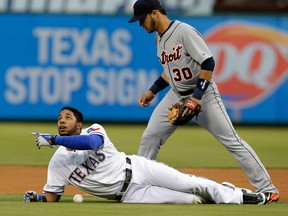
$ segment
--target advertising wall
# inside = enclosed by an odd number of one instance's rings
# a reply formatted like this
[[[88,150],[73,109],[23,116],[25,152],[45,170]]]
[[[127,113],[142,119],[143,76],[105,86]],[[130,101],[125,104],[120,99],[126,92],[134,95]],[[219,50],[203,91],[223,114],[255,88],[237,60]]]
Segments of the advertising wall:
[[[96,16],[37,14],[0,14],[0,94],[0,120],[55,120],[60,108],[67,105],[76,107],[83,111],[86,121],[113,121],[146,122],[156,105],[164,95],[165,91],[158,95],[150,106],[142,109],[137,103],[139,96],[146,91],[162,72],[162,68],[157,59],[153,34],[148,34],[136,24],[127,24],[127,16]],[[214,73],[214,78],[217,83],[229,113],[234,122],[247,123],[288,123],[287,99],[288,91],[287,85],[288,63],[288,17],[221,17],[195,17],[179,19],[190,24],[199,30],[213,53],[216,61],[216,67]]]

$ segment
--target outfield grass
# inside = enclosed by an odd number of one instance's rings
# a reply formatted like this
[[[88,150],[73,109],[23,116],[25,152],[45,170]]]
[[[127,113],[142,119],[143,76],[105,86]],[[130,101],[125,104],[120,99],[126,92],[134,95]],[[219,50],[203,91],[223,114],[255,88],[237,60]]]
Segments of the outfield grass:
[[[132,215],[159,216],[175,215],[214,216],[218,215],[225,216],[240,216],[271,215],[284,216],[288,215],[288,202],[279,202],[264,206],[246,205],[180,205],[120,204],[90,196],[84,198],[84,203],[72,203],[72,196],[64,195],[59,203],[22,203],[23,195],[3,194],[0,193],[0,215],[12,216],[25,215],[34,216],[59,215],[63,216],[84,215],[115,215],[119,216],[123,215],[128,216]],[[197,126],[187,126],[181,128],[174,133],[163,147],[157,159],[177,168],[189,167],[200,168],[239,167],[239,166],[225,148],[220,144],[207,132]],[[0,165],[25,165],[46,166],[55,149],[45,148],[39,150],[35,147],[34,138],[29,134],[33,131],[57,133],[56,123],[33,123],[0,122],[1,140]],[[267,168],[288,168],[288,159],[287,154],[288,150],[287,127],[236,127],[238,132],[255,150]],[[124,151],[128,154],[136,154],[138,149],[141,136],[145,128],[145,125],[120,125],[102,124],[105,128],[111,140],[120,151]]]
[[[157,159],[158,160],[169,164],[177,168],[210,168],[240,167],[228,151],[210,134],[206,130],[194,125],[192,126],[180,127],[168,140],[162,148]],[[45,148],[38,150],[35,146],[34,138],[30,134],[34,131],[42,132],[57,133],[56,123],[30,123],[0,122],[1,139],[0,164],[25,165],[46,165],[54,152],[53,149]],[[288,168],[288,159],[287,155],[288,149],[288,127],[251,127],[238,127],[236,128],[241,137],[245,140],[252,146],[267,168]],[[145,128],[145,125],[120,125],[102,124],[105,128],[108,135],[119,151],[123,151],[129,154],[137,154],[141,136]]]

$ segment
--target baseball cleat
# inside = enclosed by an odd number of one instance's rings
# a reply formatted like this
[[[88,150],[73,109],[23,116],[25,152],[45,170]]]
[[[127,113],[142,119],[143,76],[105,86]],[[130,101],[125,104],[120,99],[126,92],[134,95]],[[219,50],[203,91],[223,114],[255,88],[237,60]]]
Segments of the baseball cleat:
[[[266,196],[266,203],[271,204],[269,203],[276,202],[280,199],[280,195],[276,193],[264,192],[264,193]]]
[[[262,205],[266,204],[266,196],[262,193],[243,193],[243,204],[255,204]]]

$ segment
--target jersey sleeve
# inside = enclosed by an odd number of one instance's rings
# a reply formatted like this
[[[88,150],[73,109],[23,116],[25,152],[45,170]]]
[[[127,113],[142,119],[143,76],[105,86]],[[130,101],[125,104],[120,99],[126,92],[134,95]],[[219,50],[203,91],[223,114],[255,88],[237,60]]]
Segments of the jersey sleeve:
[[[194,60],[200,64],[208,58],[212,57],[212,54],[207,45],[200,34],[197,30],[190,26],[186,26],[188,27],[183,28],[182,35],[183,40],[183,44],[187,52]]]
[[[84,134],[89,135],[94,134],[99,135],[103,137],[103,140],[107,135],[105,130],[101,125],[94,123],[96,124],[91,125],[89,128],[88,127],[84,133],[80,133],[84,135],[86,135]]]
[[[65,179],[60,173],[61,173],[61,170],[55,165],[53,160],[51,160],[48,167],[47,177],[47,181],[43,188],[43,192],[49,192],[54,193],[57,195],[62,195],[64,192],[65,185],[69,185],[68,184]]]

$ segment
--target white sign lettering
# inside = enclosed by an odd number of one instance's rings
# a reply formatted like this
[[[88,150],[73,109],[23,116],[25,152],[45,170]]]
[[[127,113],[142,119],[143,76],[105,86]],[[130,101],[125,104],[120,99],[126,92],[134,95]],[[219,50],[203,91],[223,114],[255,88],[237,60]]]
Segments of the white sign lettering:
[[[4,94],[7,101],[12,104],[19,104],[26,103],[35,104],[41,102],[48,104],[65,103],[71,102],[73,93],[78,91],[83,84],[83,80],[81,72],[75,68],[64,68],[61,72],[59,68],[53,67],[44,68],[38,67],[30,67],[26,68],[16,67],[12,67],[7,71],[6,76],[6,82],[7,88]]]
[[[126,106],[133,104],[137,104],[138,99],[141,94],[146,91],[149,87],[159,76],[158,72],[156,70],[148,71],[141,70],[136,72],[129,68],[118,70],[111,69],[106,71],[102,68],[95,68],[90,71],[87,77],[87,84],[89,88],[86,95],[90,104],[95,105],[99,105],[104,103],[108,103],[109,105],[113,105],[117,103],[121,105]],[[157,99],[153,102],[157,103]]]
[[[119,70],[100,68],[93,68],[88,72],[87,77],[79,70],[75,68],[63,68],[62,70],[56,67],[29,67],[25,68],[19,67],[11,67],[6,74],[6,83],[7,87],[4,93],[5,98],[8,103],[17,105],[25,103],[36,104],[41,102],[50,105],[61,103],[67,104],[72,102],[73,95],[80,91],[85,87],[86,94],[82,92],[82,97],[86,97],[87,102],[93,105],[101,105],[106,104],[113,105],[117,104],[125,106],[137,104],[138,98],[157,78],[159,75],[156,70],[148,71],[143,70],[135,71],[130,68],[124,68]],[[157,104],[157,98],[152,102]]]
[[[132,39],[131,33],[124,29],[119,28],[110,33],[105,29],[96,29],[98,30],[86,29],[81,30],[74,28],[38,28],[33,31],[34,36],[37,38],[38,44],[38,60],[40,64],[47,64],[49,63],[57,65],[69,65],[82,64],[88,66],[96,65],[101,62],[108,66],[112,65],[117,66],[121,66],[129,64],[132,58],[132,51],[129,45]]]

